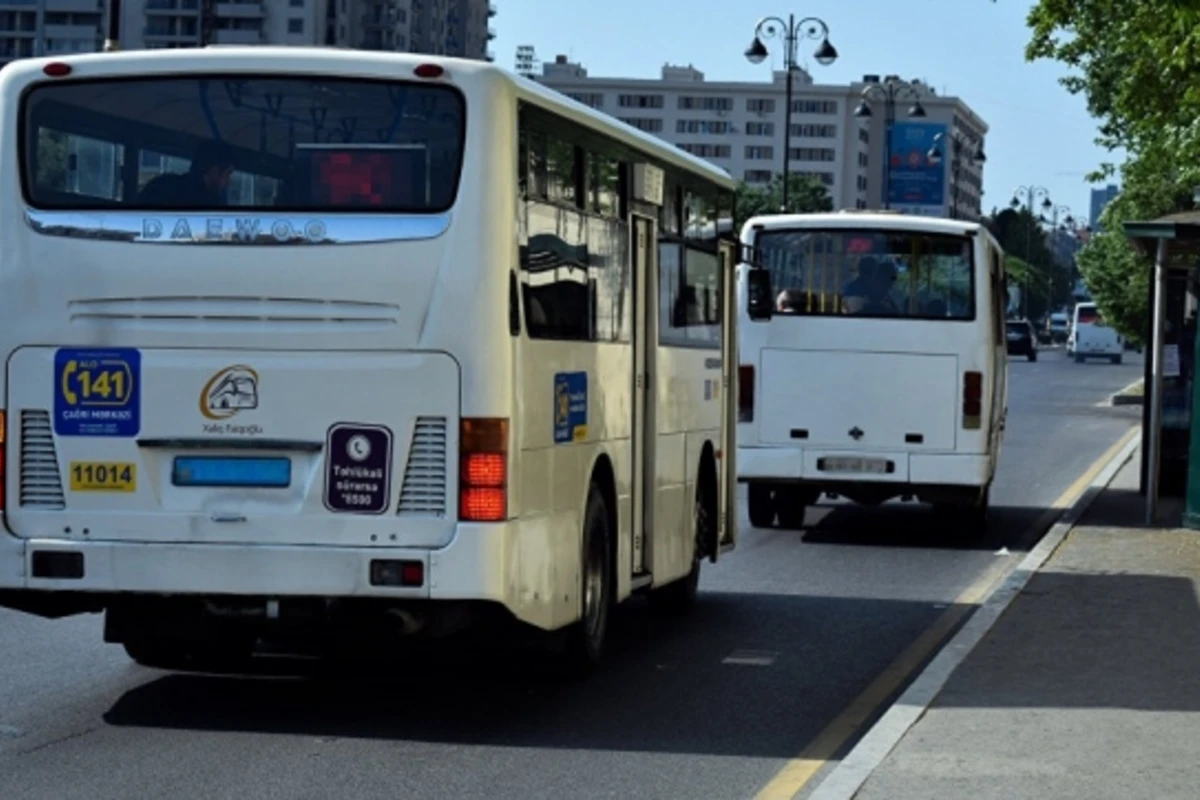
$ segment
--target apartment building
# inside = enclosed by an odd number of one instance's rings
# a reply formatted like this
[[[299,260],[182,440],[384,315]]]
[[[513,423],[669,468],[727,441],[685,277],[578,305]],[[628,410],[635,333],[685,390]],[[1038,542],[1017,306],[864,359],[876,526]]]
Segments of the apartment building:
[[[786,92],[786,72],[776,71],[769,82],[707,82],[703,73],[692,66],[664,66],[659,79],[593,78],[582,65],[560,56],[545,65],[535,80],[726,169],[735,178],[751,184],[764,184],[782,171]],[[791,126],[788,139],[791,173],[811,175],[827,187],[835,208],[878,208],[884,206],[884,108],[872,102],[873,116],[863,119],[855,115],[867,84],[881,81],[872,75],[850,86],[816,84],[810,74],[801,70],[794,74]],[[938,96],[931,88],[922,85],[919,90],[926,117],[916,122],[941,126],[946,131],[986,135],[987,125],[958,98]],[[983,168],[967,159],[960,160],[958,175],[958,217],[979,218]],[[937,166],[943,177],[939,203],[932,207],[901,209],[950,215],[952,148],[947,148],[947,156]],[[895,185],[901,172],[893,160],[892,181]],[[897,123],[907,122],[898,107]]]
[[[490,23],[498,10],[490,0],[122,0],[119,38],[124,49],[196,47],[211,44],[328,45],[363,49],[408,51],[491,60],[489,44],[496,34]],[[0,0],[0,62],[22,57],[98,51],[105,35],[106,0]]]

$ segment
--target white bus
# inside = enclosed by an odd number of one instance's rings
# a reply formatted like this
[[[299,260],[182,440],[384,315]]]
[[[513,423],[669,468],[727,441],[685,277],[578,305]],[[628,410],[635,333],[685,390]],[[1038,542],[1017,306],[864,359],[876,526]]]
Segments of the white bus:
[[[826,493],[871,506],[899,497],[935,504],[968,530],[983,530],[1006,416],[1006,284],[1001,247],[979,223],[875,212],[763,216],[750,219],[742,230],[745,257],[738,278],[739,373],[738,480],[748,484],[748,508],[753,526],[802,527],[806,509]]]
[[[734,184],[725,172],[581,104],[483,62],[331,49],[251,47],[133,52],[16,61],[0,72],[0,190],[7,199],[0,221],[0,350],[5,356],[4,530],[0,540],[0,604],[46,616],[105,611],[105,640],[122,644],[135,661],[169,668],[241,661],[276,635],[299,629],[321,642],[386,625],[397,634],[446,634],[467,621],[497,617],[556,634],[571,662],[586,667],[601,656],[611,605],[641,591],[677,607],[694,600],[700,566],[734,544],[734,425],[732,295],[736,242],[699,234],[731,204]]]

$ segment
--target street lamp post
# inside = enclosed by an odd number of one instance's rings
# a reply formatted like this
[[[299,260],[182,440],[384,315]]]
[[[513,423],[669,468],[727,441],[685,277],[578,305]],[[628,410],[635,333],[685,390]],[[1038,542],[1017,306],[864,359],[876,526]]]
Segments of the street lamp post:
[[[762,39],[782,38],[784,46],[784,65],[786,73],[783,180],[782,193],[782,211],[787,213],[789,206],[790,130],[792,110],[793,74],[797,67],[797,50],[800,39],[821,39],[821,43],[814,54],[815,61],[826,67],[836,60],[838,53],[829,40],[829,29],[825,22],[815,17],[810,17],[797,20],[794,15],[789,15],[786,21],[779,17],[766,17],[757,22],[753,42],[745,51],[746,58],[753,64],[761,64],[769,53]]]
[[[895,102],[907,94],[912,97],[914,104],[907,110],[907,116],[918,119],[926,117],[926,113],[920,101],[921,95],[914,83],[894,78],[890,78],[881,83],[868,84],[862,91],[861,100],[854,113],[857,118],[869,118],[873,114],[870,104],[872,98],[883,101],[885,111],[883,182],[883,209],[890,209],[890,167],[892,130],[895,120]]]
[[[1014,191],[1010,206],[1015,210],[1019,209],[1022,204],[1021,198],[1024,196],[1027,208],[1032,220],[1026,231],[1026,262],[1032,270],[1032,234],[1034,225],[1041,219],[1041,214],[1035,212],[1035,203],[1038,198],[1042,198],[1041,207],[1042,211],[1046,212],[1053,208],[1053,203],[1049,196],[1049,190],[1044,187],[1032,186],[1019,186]],[[1022,299],[1025,307],[1025,316],[1028,317],[1029,305],[1027,291]]]
[[[1051,217],[1050,221],[1051,239],[1051,256],[1059,256],[1059,240],[1058,235],[1060,231],[1064,232],[1072,228],[1074,224],[1074,217],[1069,207],[1065,205],[1052,205],[1050,211]],[[1073,264],[1067,264],[1068,270],[1068,280],[1073,280]],[[1061,214],[1063,218],[1061,229],[1059,222]],[[1054,290],[1051,277],[1051,292]]]
[[[959,175],[963,160],[963,154],[969,145],[976,144],[971,160],[977,165],[982,166],[986,161],[986,155],[983,149],[981,138],[955,133],[950,137],[951,151],[951,199],[950,218],[958,218],[959,192]],[[932,146],[927,155],[934,163],[939,163],[944,156],[944,149],[946,138],[945,133],[939,133],[934,139]]]

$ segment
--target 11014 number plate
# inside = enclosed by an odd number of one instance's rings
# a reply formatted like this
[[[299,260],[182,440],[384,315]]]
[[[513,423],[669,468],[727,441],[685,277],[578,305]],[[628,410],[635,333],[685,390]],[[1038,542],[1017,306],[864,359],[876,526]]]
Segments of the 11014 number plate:
[[[887,459],[882,459],[855,457],[838,456],[822,458],[818,468],[825,472],[879,474],[887,474],[889,465]]]
[[[69,463],[69,489],[74,492],[136,492],[136,464],[126,462],[102,462],[74,461]]]

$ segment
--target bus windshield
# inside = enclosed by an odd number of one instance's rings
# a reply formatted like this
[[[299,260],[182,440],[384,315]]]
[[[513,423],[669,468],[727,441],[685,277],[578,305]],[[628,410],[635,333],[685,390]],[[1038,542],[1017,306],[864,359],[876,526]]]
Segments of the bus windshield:
[[[975,319],[973,241],[965,236],[886,230],[836,228],[763,230],[757,233],[755,244],[760,263],[770,271],[777,314],[803,316],[847,315],[856,317],[962,321]]]
[[[210,75],[68,81],[36,85],[25,97],[21,111],[24,135],[23,186],[27,201],[36,208],[180,211],[212,208],[430,213],[449,209],[457,192],[464,145],[465,106],[461,93],[451,86],[333,77],[260,76]]]

